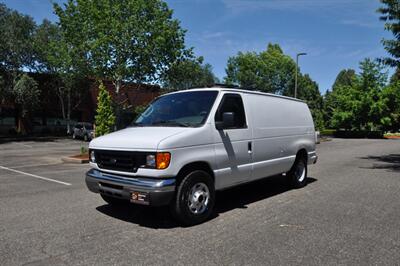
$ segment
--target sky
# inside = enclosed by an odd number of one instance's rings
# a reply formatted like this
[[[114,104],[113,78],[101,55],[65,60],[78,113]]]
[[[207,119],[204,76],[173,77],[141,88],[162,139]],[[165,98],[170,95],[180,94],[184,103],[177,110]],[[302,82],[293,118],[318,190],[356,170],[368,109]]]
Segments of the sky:
[[[380,5],[379,0],[167,0],[169,7],[174,10],[174,18],[180,20],[182,27],[187,30],[186,37],[186,46],[194,47],[195,55],[204,57],[206,63],[210,63],[216,76],[222,80],[225,75],[225,68],[229,57],[235,55],[239,52],[253,51],[258,52],[265,50],[269,43],[278,43],[283,49],[285,53],[295,58],[297,53],[306,52],[307,56],[301,57],[299,63],[302,73],[307,73],[317,82],[322,93],[331,88],[334,81],[340,70],[350,68],[359,70],[359,62],[367,57],[374,58],[382,57],[387,55],[381,43],[382,38],[391,38],[390,34],[384,31],[383,22],[379,21],[379,15],[375,11]],[[31,16],[39,23],[45,18],[56,22],[57,18],[53,13],[51,0],[0,0],[10,8]]]

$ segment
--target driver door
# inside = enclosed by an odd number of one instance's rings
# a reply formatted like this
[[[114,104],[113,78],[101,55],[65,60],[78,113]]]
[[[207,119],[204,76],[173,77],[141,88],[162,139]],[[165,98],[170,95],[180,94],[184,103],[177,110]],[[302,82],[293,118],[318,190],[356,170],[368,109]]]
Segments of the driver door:
[[[215,151],[217,167],[218,168],[215,172],[216,176],[216,188],[225,188],[248,180],[251,178],[252,168],[252,131],[248,124],[248,120],[246,117],[246,110],[242,95],[235,93],[226,93],[223,97],[217,110],[215,117],[215,122],[222,120],[222,114],[225,112],[234,112],[234,126],[228,129],[218,130],[214,127],[213,130],[215,145]]]

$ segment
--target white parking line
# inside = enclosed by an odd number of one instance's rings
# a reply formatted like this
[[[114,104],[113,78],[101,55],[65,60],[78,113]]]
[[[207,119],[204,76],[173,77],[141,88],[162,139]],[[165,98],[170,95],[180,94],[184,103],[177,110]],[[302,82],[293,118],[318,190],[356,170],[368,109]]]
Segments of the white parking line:
[[[17,173],[33,177],[35,178],[44,180],[57,183],[60,184],[67,185],[65,186],[69,186],[72,184],[61,181],[44,177],[28,173],[13,169],[2,166],[0,166],[0,169],[2,169]]]

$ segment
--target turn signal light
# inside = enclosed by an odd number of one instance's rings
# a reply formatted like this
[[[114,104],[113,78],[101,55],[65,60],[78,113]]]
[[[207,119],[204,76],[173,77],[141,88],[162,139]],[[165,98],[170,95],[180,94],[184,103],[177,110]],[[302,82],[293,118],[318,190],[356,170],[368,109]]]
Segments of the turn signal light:
[[[156,154],[156,168],[159,169],[165,169],[169,166],[171,157],[171,154],[168,152],[160,152]]]

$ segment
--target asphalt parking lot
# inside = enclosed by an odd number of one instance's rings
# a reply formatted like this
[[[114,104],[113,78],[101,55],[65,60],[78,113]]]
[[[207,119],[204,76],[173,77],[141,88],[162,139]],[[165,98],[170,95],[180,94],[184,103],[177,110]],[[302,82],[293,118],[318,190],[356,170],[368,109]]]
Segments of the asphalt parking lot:
[[[173,221],[165,208],[122,207],[114,209],[105,204],[99,196],[88,191],[84,183],[84,173],[90,168],[86,165],[63,164],[59,157],[79,152],[80,146],[88,143],[69,140],[14,142],[0,144],[0,256],[2,265],[43,264],[66,264],[70,265],[91,264],[131,264],[176,264],[205,265],[212,264],[235,265],[249,264],[266,265],[292,265],[296,264],[317,265],[357,264],[368,265],[373,264],[398,265],[400,261],[400,140],[355,140],[333,139],[318,146],[319,162],[309,168],[309,183],[304,189],[288,190],[282,178],[276,177],[218,193],[216,210],[212,220],[198,226],[182,228]]]

